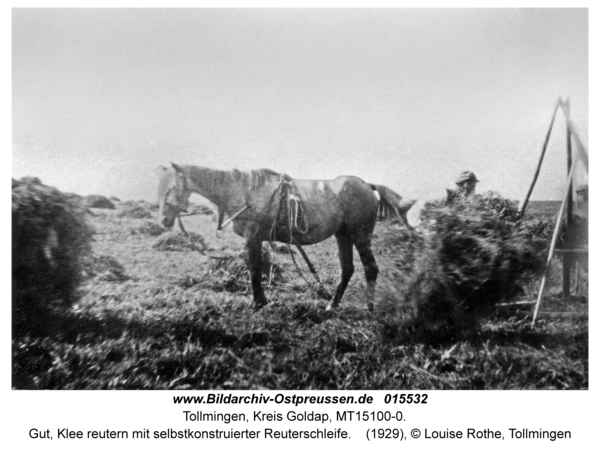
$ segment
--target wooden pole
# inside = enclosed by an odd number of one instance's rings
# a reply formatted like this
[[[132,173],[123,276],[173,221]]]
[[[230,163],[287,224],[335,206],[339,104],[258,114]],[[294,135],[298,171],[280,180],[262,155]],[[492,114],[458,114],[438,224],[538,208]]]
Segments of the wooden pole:
[[[575,147],[577,151],[578,157],[578,161],[580,161],[585,165],[585,169],[589,172],[589,163],[588,152],[587,148],[583,143],[580,138],[576,128],[572,120],[567,116],[567,122],[571,135],[572,139],[575,141],[576,145]]]
[[[554,122],[557,114],[558,109],[562,104],[562,100],[563,99],[559,98],[556,103],[552,116],[552,117],[544,142],[539,158],[534,177],[530,185],[526,195],[519,205],[519,212],[518,210],[519,217],[522,217],[527,206],[530,197],[540,172],[541,167],[544,157],[549,141]]]
[[[573,258],[571,254],[565,253],[563,256],[563,299],[566,300],[570,296],[571,286],[571,271],[573,264]],[[563,104],[562,108],[567,122],[566,130],[567,132],[567,174],[569,174],[573,163],[572,159],[573,155],[572,151],[571,134],[571,130],[569,126],[570,112],[570,101],[568,98]],[[566,229],[569,230],[573,220],[573,182],[571,181],[568,186],[568,190],[566,206]]]
[[[571,129],[568,124],[570,117],[570,101],[568,98],[564,103],[562,108],[566,118],[567,124],[566,130],[567,132],[567,174],[569,174],[573,163],[572,159],[573,159],[572,145],[571,134]],[[568,187],[569,191],[567,202],[567,225],[571,225],[573,214],[573,183],[570,183]]]
[[[535,323],[544,289],[547,273],[553,256],[561,226],[561,224],[567,200],[567,196],[566,195],[561,204],[552,238],[545,269],[535,307],[532,323],[532,328],[535,324]],[[575,164],[573,164],[569,173],[568,179],[568,183],[572,182],[574,172]]]

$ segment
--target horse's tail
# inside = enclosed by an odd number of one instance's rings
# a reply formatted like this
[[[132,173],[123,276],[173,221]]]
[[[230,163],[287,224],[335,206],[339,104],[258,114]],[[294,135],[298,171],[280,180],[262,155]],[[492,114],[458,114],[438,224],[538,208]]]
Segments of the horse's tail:
[[[378,220],[386,220],[392,217],[400,217],[409,228],[406,214],[416,202],[416,200],[404,198],[389,188],[383,185],[371,184],[371,188],[379,194]]]

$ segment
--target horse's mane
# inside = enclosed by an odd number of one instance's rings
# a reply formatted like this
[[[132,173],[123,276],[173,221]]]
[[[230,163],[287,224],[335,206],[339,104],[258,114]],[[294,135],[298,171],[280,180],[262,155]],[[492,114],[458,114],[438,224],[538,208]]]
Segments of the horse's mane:
[[[241,183],[245,187],[248,189],[254,189],[263,187],[268,181],[272,177],[280,177],[280,174],[270,169],[264,168],[259,169],[255,169],[248,172],[243,172],[236,169],[229,172],[234,180]]]
[[[215,191],[226,185],[237,183],[241,184],[243,188],[248,190],[260,188],[266,185],[269,179],[274,176],[279,178],[280,174],[270,169],[265,168],[253,170],[246,172],[235,169],[231,170],[219,170],[196,166],[188,166],[189,176],[191,180],[200,184],[211,191]]]

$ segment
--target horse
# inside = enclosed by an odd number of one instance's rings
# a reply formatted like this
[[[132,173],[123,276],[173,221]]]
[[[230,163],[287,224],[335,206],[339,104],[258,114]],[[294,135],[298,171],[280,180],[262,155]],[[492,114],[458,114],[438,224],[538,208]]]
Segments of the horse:
[[[355,176],[340,176],[331,180],[310,180],[296,179],[269,169],[259,169],[248,172],[219,170],[198,166],[171,163],[171,167],[158,166],[156,172],[159,177],[157,223],[164,228],[172,228],[176,219],[188,208],[190,194],[198,193],[218,207],[218,230],[222,225],[224,216],[228,215],[233,224],[233,231],[246,240],[245,247],[248,253],[247,264],[251,280],[254,308],[259,309],[268,303],[261,283],[262,241],[277,241],[299,246],[318,243],[332,236],[336,237],[341,271],[341,279],[327,310],[338,307],[348,284],[354,272],[353,257],[353,246],[357,250],[364,268],[367,285],[366,292],[367,306],[372,310],[376,282],[379,270],[371,247],[372,235],[377,219],[402,215],[406,207],[401,196],[385,186],[370,184]]]

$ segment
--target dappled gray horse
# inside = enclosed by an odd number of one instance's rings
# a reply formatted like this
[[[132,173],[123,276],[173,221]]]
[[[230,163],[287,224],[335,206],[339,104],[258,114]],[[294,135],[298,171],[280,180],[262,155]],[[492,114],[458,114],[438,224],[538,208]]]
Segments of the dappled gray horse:
[[[160,179],[158,191],[159,207],[157,221],[163,227],[172,228],[175,220],[188,206],[189,198],[192,193],[199,194],[218,206],[218,229],[225,215],[233,219],[233,229],[236,234],[245,238],[248,255],[247,263],[251,278],[254,304],[258,309],[268,303],[261,284],[262,242],[268,240],[300,245],[315,244],[335,235],[338,246],[341,269],[341,279],[329,308],[338,306],[354,270],[353,261],[353,245],[357,250],[364,268],[367,284],[366,297],[370,309],[372,305],[378,269],[371,247],[371,239],[377,217],[385,217],[402,214],[402,197],[383,186],[369,184],[356,176],[341,176],[331,180],[300,180],[265,169],[243,172],[237,170],[225,171],[195,166],[173,164],[167,168],[159,166],[156,171]]]

